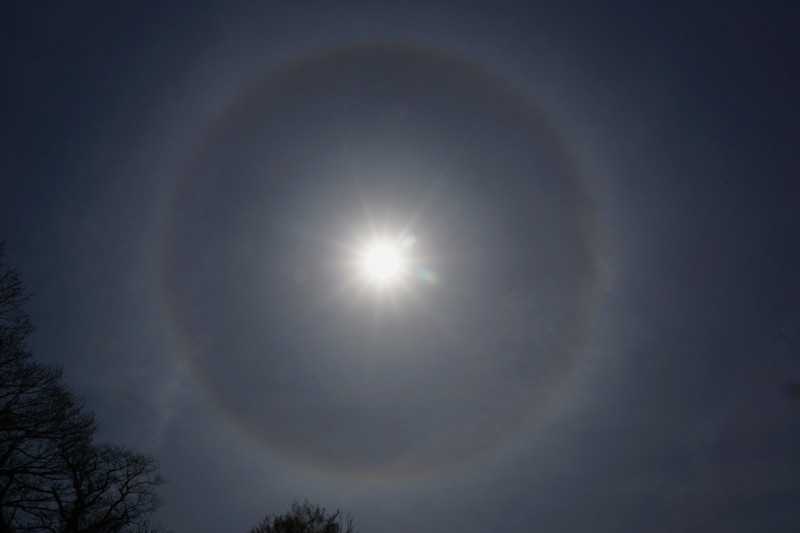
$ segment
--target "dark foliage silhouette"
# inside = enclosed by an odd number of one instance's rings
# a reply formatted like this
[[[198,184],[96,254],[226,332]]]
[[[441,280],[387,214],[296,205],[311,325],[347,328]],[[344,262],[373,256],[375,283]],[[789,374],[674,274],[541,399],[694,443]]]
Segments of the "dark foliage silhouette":
[[[23,307],[28,298],[18,273],[5,263],[2,244],[0,244],[0,533],[14,533],[26,531],[43,531],[55,533],[119,533],[152,531],[158,528],[151,525],[150,516],[161,504],[155,490],[163,483],[153,458],[119,446],[101,445],[94,442],[97,426],[94,416],[63,386],[61,369],[35,362],[25,343],[25,337],[34,329]]]
[[[257,525],[250,529],[249,533],[357,533],[354,528],[352,515],[342,514],[339,510],[329,513],[318,505],[312,505],[307,500],[302,503],[294,502],[289,511],[281,515],[268,515]]]

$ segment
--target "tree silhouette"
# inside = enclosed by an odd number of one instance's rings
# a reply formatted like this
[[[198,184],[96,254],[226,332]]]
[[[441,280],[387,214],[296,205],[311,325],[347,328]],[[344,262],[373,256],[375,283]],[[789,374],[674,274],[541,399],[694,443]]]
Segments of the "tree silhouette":
[[[63,386],[61,368],[35,363],[24,340],[33,328],[23,308],[28,298],[18,274],[5,263],[2,244],[0,244],[0,533],[15,533],[25,531],[48,531],[54,533],[119,533],[157,529],[150,525],[149,516],[161,505],[155,490],[162,482],[153,458],[122,447],[93,443],[98,426],[93,414],[85,412],[83,404]]]
[[[33,329],[29,317],[24,311],[23,306],[30,299],[30,295],[25,291],[18,272],[8,267],[4,261],[5,243],[0,242],[0,350],[7,345],[13,345],[24,347],[24,339]]]
[[[293,503],[290,510],[282,515],[268,515],[257,525],[249,530],[249,533],[357,533],[353,525],[353,517],[348,514],[343,515],[339,510],[329,513],[318,505],[312,505],[306,500],[303,504]]]

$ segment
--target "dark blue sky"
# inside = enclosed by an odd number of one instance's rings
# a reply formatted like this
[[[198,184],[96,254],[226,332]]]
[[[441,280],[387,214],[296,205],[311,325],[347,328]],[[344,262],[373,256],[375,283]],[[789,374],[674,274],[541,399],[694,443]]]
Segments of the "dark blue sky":
[[[798,10],[787,2],[570,2],[174,2],[163,5],[120,2],[39,2],[3,9],[1,238],[35,297],[29,308],[38,329],[30,342],[38,359],[63,365],[68,382],[98,415],[103,438],[154,453],[168,479],[160,517],[174,531],[244,531],[268,512],[283,512],[295,498],[349,510],[363,532],[792,531],[800,519],[800,308],[800,244]],[[376,236],[408,243],[408,264],[400,283],[382,288],[363,278],[355,262],[363,244]]]

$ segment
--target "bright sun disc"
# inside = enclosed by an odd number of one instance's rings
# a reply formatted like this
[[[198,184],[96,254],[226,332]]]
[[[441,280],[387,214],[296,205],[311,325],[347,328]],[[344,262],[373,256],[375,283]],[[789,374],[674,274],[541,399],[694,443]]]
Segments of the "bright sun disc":
[[[401,273],[403,266],[403,258],[399,249],[391,245],[382,243],[370,246],[362,256],[362,266],[365,274],[370,278],[380,281],[388,281],[394,279]]]

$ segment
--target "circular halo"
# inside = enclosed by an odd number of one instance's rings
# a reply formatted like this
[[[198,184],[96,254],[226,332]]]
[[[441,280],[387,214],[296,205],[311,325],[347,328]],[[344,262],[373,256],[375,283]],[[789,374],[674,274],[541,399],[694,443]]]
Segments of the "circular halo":
[[[433,49],[397,44],[340,47],[291,62],[250,86],[206,132],[173,191],[162,253],[162,284],[171,324],[182,342],[194,376],[215,403],[272,452],[317,471],[361,479],[392,480],[441,473],[469,463],[519,434],[548,412],[583,350],[595,290],[594,214],[579,171],[556,128],[529,99],[505,79],[465,59]],[[379,298],[379,307],[365,306],[353,264],[353,243],[366,224],[371,228],[392,226],[426,235],[405,271],[409,299]],[[385,312],[386,304],[397,303],[407,312]]]

